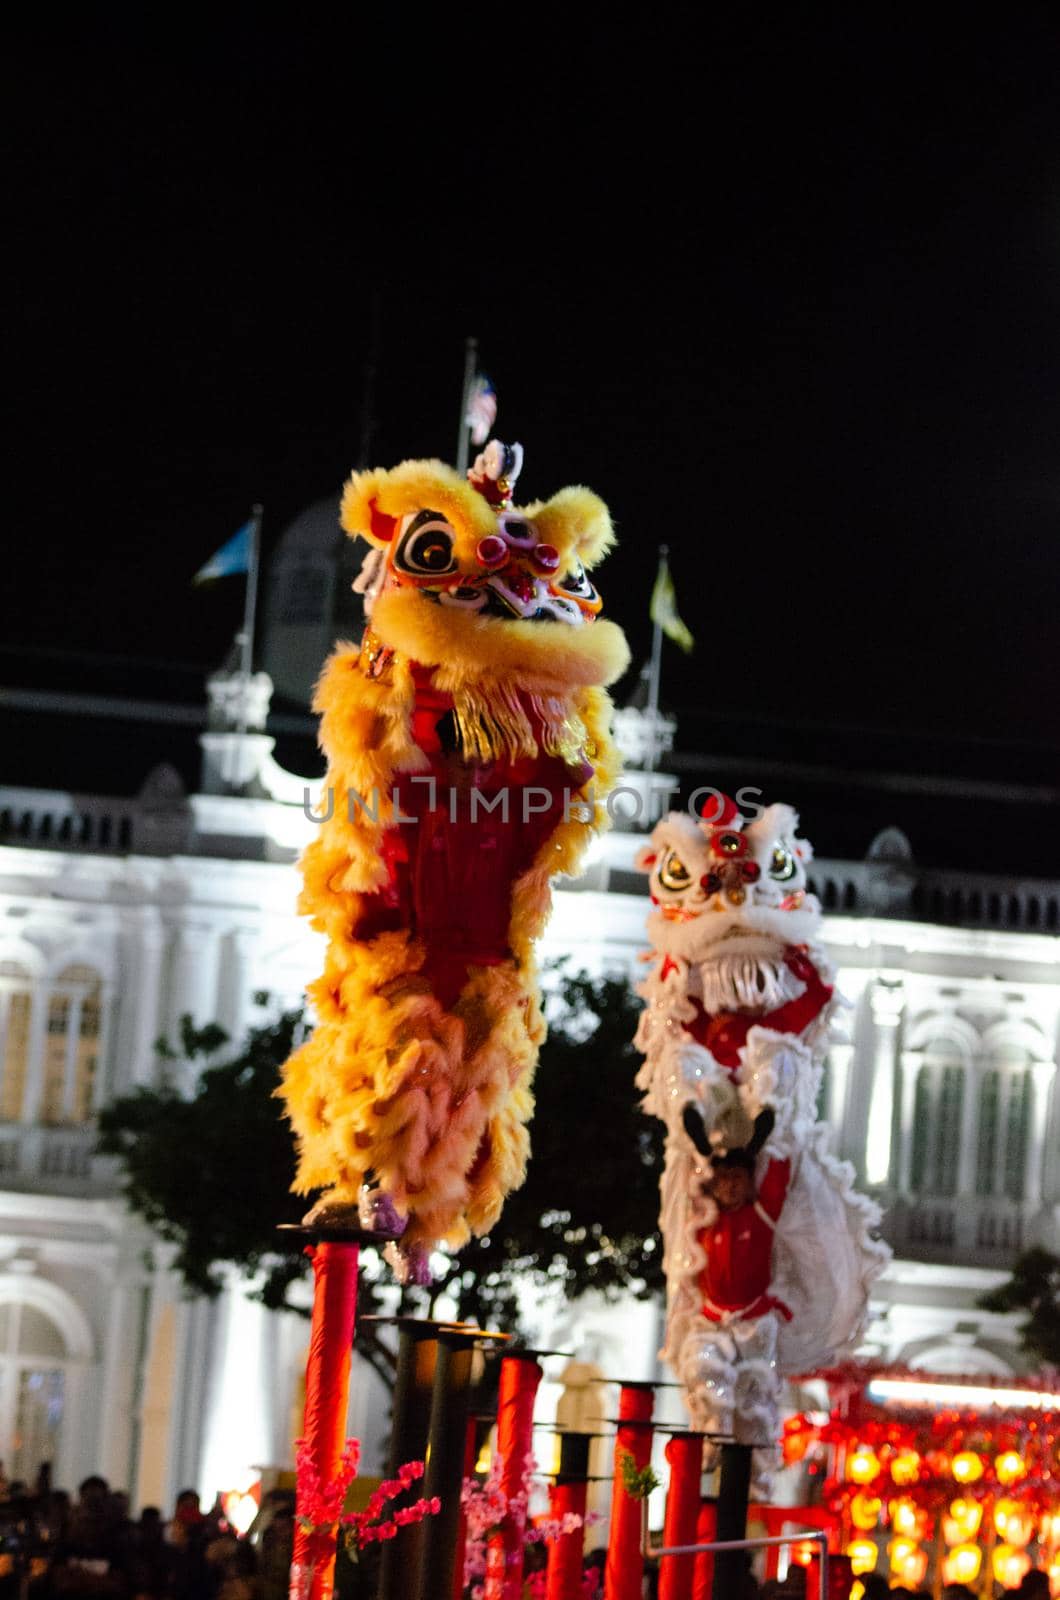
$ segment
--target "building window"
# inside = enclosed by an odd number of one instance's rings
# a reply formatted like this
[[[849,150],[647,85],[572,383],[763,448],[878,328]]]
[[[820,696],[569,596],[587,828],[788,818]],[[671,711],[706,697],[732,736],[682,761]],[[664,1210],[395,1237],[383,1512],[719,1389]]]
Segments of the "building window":
[[[7,1122],[21,1120],[26,1078],[32,1001],[31,980],[28,970],[13,961],[2,961],[0,965],[0,1061],[3,1067],[0,1082],[0,1119]]]
[[[977,1192],[984,1197],[1005,1198],[1018,1202],[1024,1200],[1032,1113],[1031,1052],[1016,1045],[992,1050],[985,1062],[980,1084],[977,1177]]]
[[[60,1328],[42,1310],[19,1301],[0,1302],[0,1435],[9,1442],[9,1455],[4,1458],[9,1476],[33,1482],[42,1461],[56,1461],[63,1416],[66,1383],[67,1347]]]
[[[964,1057],[958,1045],[941,1039],[927,1046],[916,1079],[912,1135],[911,1176],[913,1190],[918,1193],[950,1197],[957,1193],[965,1075]]]
[[[49,1001],[44,1054],[40,1119],[47,1125],[79,1124],[88,1121],[92,1114],[102,1021],[102,987],[99,974],[87,965],[70,965],[59,974]]]

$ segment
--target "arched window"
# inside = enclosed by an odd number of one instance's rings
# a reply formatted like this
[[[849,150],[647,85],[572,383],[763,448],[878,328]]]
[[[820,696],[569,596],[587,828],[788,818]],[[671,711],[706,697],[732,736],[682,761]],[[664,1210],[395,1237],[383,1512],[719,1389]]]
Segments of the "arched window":
[[[18,1300],[0,1302],[0,1436],[10,1442],[10,1455],[4,1459],[9,1476],[33,1482],[42,1461],[56,1461],[63,1417],[68,1350],[62,1331],[43,1310]]]
[[[18,1121],[22,1115],[27,1069],[32,998],[31,977],[28,970],[16,962],[8,960],[0,962],[0,1061],[3,1067],[0,1082],[0,1121]]]
[[[102,1013],[102,987],[99,973],[86,965],[71,965],[63,970],[56,981],[48,1005],[40,1114],[41,1121],[50,1125],[86,1122],[92,1115],[101,1041]]]
[[[1018,1043],[998,1043],[984,1057],[979,1090],[976,1192],[981,1196],[1022,1200],[1024,1196],[1032,1111],[1031,1052]]]
[[[959,1046],[950,1039],[938,1038],[926,1045],[916,1079],[912,1136],[911,1179],[914,1192],[952,1197],[957,1191],[963,1097],[965,1090],[965,1057]]]

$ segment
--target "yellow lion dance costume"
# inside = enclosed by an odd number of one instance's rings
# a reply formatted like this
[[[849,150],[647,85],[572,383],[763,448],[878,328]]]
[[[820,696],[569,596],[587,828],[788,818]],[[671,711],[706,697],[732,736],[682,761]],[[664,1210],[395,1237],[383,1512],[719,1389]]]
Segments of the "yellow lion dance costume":
[[[607,822],[603,800],[618,771],[605,688],[623,672],[629,657],[621,630],[598,617],[600,599],[586,574],[613,543],[612,525],[603,501],[583,487],[567,488],[544,502],[513,509],[510,497],[523,452],[493,441],[464,478],[437,460],[354,474],[343,495],[341,525],[372,546],[355,588],[364,595],[368,624],[359,650],[341,646],[324,669],[315,702],[329,764],[320,831],[304,855],[301,907],[329,940],[324,975],[308,989],[319,1024],[288,1062],[281,1091],[300,1145],[296,1191],[326,1190],[306,1222],[359,1223],[402,1236],[388,1253],[399,1279],[427,1281],[427,1254],[437,1241],[457,1247],[495,1223],[507,1194],[525,1179],[533,1070],[544,1033],[532,950],[550,909],[550,879],[575,870],[593,829]]]

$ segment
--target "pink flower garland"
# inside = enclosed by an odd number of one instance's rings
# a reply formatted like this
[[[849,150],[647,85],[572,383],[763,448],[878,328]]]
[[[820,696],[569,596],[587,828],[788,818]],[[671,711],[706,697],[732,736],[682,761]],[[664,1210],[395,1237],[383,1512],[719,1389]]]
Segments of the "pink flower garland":
[[[568,1512],[561,1518],[530,1518],[529,1505],[537,1465],[531,1453],[526,1457],[518,1490],[510,1498],[499,1482],[503,1464],[498,1456],[494,1456],[485,1483],[469,1477],[463,1481],[461,1505],[467,1524],[463,1580],[472,1600],[483,1600],[484,1586],[480,1580],[486,1576],[488,1544],[491,1536],[499,1531],[505,1521],[510,1520],[521,1533],[524,1547],[537,1543],[553,1544],[563,1537],[598,1519],[593,1513],[584,1519],[579,1513]],[[545,1574],[528,1574],[529,1592],[532,1597],[545,1595]],[[587,1573],[584,1583],[587,1597],[593,1594],[593,1576]]]
[[[335,1479],[322,1484],[304,1439],[296,1442],[298,1521],[303,1530],[312,1534],[334,1534],[339,1527],[349,1553],[354,1559],[370,1543],[394,1538],[399,1527],[417,1523],[440,1510],[439,1497],[421,1498],[408,1506],[399,1508],[386,1518],[378,1520],[385,1506],[424,1475],[423,1461],[406,1462],[399,1470],[396,1478],[382,1482],[372,1495],[364,1511],[342,1514],[348,1489],[356,1476],[360,1455],[359,1441],[350,1438],[344,1446],[339,1473]]]

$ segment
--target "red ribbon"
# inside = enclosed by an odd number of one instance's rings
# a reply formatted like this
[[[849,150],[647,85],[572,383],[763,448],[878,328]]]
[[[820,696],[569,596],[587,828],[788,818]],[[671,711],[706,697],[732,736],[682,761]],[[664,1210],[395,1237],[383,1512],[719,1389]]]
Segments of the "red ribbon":
[[[314,1273],[314,1298],[307,1369],[303,1438],[320,1482],[326,1484],[338,1477],[344,1445],[358,1278],[359,1245],[323,1242],[310,1251]],[[332,1600],[337,1530],[310,1533],[296,1525],[290,1584],[290,1600]],[[298,1510],[302,1511],[302,1497],[299,1485]]]
[[[570,1480],[554,1484],[550,1497],[550,1516],[559,1522],[566,1514],[575,1513],[582,1518],[581,1526],[568,1533],[561,1534],[549,1550],[545,1600],[582,1600],[583,1562],[587,1500],[587,1482]]]
[[[497,1450],[502,1464],[498,1483],[510,1502],[521,1494],[533,1443],[533,1415],[535,1399],[543,1371],[536,1361],[525,1357],[508,1356],[501,1361],[498,1403]],[[523,1524],[509,1513],[503,1520],[500,1531],[491,1537],[488,1548],[485,1600],[521,1600],[523,1573]]]
[[[702,1471],[703,1441],[701,1434],[672,1436],[665,1448],[665,1456],[671,1468],[664,1520],[663,1547],[695,1544],[700,1504],[700,1487]],[[695,1555],[664,1557],[660,1562],[658,1600],[691,1600],[695,1563]]]
[[[650,1461],[652,1441],[651,1421],[654,1398],[652,1388],[624,1386],[620,1389],[619,1418],[616,1441],[610,1529],[604,1586],[605,1600],[641,1600],[644,1561],[641,1551],[642,1510],[640,1501],[630,1497],[624,1486],[622,1460],[625,1453],[632,1454],[637,1471],[643,1470]]]

